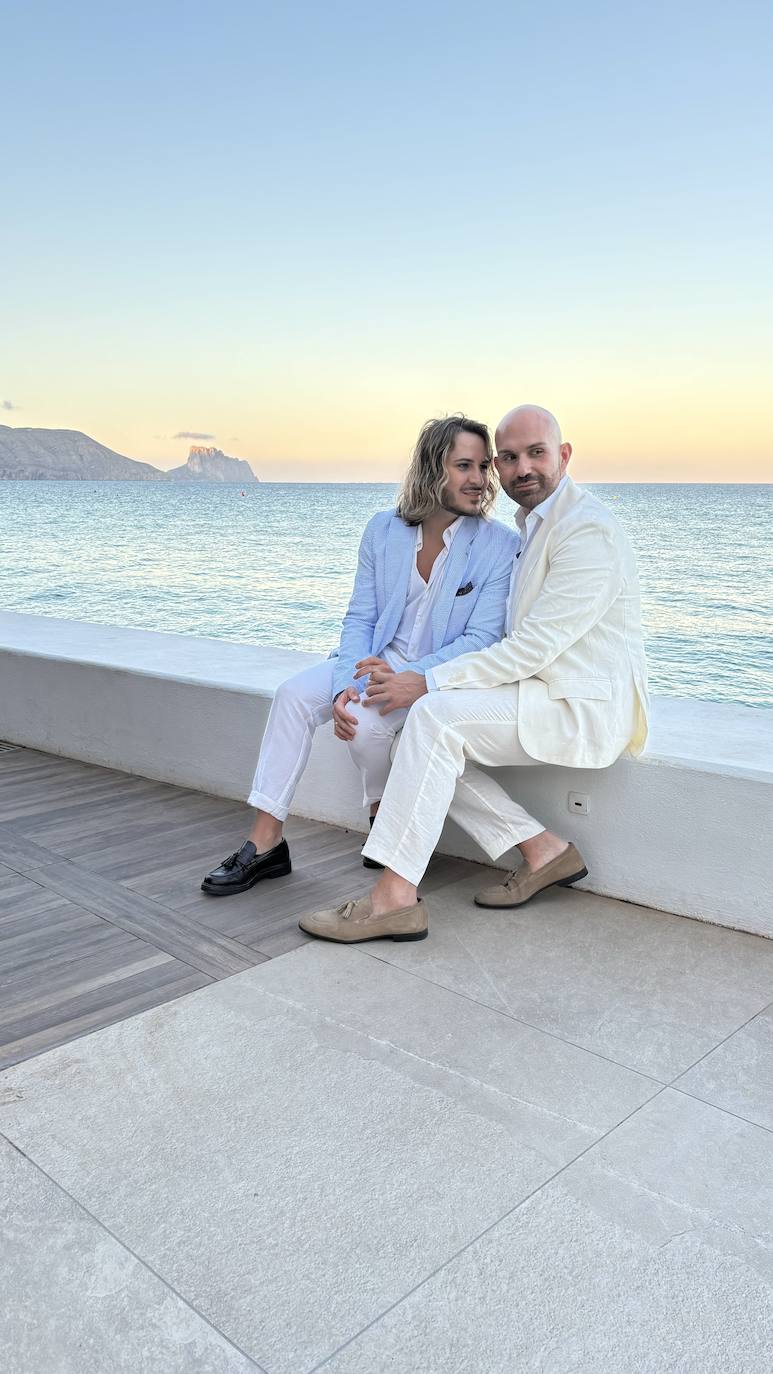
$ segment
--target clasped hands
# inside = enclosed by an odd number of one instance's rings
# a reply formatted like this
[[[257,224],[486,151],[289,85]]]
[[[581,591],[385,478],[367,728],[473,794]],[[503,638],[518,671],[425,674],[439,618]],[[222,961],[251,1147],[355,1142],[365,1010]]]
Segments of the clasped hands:
[[[407,708],[427,692],[425,675],[408,670],[397,674],[385,660],[372,656],[356,663],[355,679],[369,677],[363,703],[365,707],[378,709],[381,716],[397,709]],[[360,693],[351,685],[338,695],[333,706],[334,732],[337,738],[348,741],[354,738],[358,719],[346,709],[347,703],[360,699]]]

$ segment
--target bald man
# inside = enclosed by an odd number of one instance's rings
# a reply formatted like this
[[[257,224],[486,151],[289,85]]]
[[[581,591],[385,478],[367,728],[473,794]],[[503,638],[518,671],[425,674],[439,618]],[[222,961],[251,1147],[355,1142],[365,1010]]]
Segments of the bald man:
[[[383,714],[410,707],[378,814],[363,853],[386,870],[369,895],[301,920],[301,929],[320,938],[348,943],[377,939],[418,940],[428,935],[426,908],[416,891],[449,813],[494,861],[516,845],[524,861],[499,884],[485,889],[474,898],[479,906],[514,909],[552,885],[568,886],[588,874],[577,847],[544,827],[478,765],[527,767],[542,763],[583,769],[608,767],[625,751],[641,753],[647,737],[647,681],[635,560],[628,540],[607,507],[574,483],[566,471],[573,451],[552,413],[530,404],[508,411],[496,430],[496,463],[503,489],[518,506],[515,518],[521,542],[513,564],[506,618],[507,637],[490,647],[462,655],[425,673],[371,674],[366,706]]]

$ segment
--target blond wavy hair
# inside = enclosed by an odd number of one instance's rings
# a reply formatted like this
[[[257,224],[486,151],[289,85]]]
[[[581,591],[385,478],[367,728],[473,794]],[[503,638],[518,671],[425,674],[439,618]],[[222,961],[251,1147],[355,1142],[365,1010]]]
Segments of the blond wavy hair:
[[[448,481],[447,462],[459,433],[471,433],[483,441],[487,457],[492,465],[489,470],[487,483],[480,506],[481,515],[486,516],[494,503],[497,493],[496,471],[493,465],[493,446],[487,426],[460,414],[454,414],[443,418],[428,420],[423,426],[414,449],[398,498],[397,513],[408,525],[418,525],[441,505],[444,491]]]

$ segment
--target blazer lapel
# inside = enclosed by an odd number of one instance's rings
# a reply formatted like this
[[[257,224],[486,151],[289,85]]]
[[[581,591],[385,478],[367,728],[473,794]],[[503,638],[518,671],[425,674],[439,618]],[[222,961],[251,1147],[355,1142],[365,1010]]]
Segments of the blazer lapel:
[[[527,583],[534,572],[542,563],[545,543],[550,529],[580,498],[581,492],[569,477],[565,486],[552,504],[529,543],[522,557],[522,565],[519,569],[516,591],[516,602],[511,611],[511,619],[520,618],[526,613],[533,599],[531,590],[528,598],[524,595]]]
[[[416,545],[416,527],[407,525],[400,517],[394,516],[387,534],[384,562],[386,600],[377,624],[374,639],[374,652],[378,653],[394,636],[407,600],[409,582]]]
[[[452,541],[443,575],[442,587],[432,612],[432,647],[434,653],[443,646],[448,623],[454,604],[457,591],[462,584],[464,573],[468,563],[470,547],[478,531],[478,517],[463,517],[463,524],[457,531]]]

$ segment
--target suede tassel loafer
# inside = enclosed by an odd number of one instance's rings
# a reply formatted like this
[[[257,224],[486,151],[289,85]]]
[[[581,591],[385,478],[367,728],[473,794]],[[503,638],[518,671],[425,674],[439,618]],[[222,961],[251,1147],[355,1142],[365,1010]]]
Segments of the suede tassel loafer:
[[[201,885],[201,890],[210,895],[219,896],[232,895],[246,891],[263,879],[275,878],[287,875],[291,872],[290,854],[286,840],[282,839],[278,845],[268,851],[258,853],[254,844],[247,840],[240,849],[223,861],[221,865],[207,874]]]
[[[577,849],[570,843],[566,849],[552,861],[535,870],[530,869],[526,863],[506,876],[504,883],[481,890],[474,899],[476,905],[489,908],[512,908],[522,906],[541,891],[553,885],[570,886],[587,875],[587,869]]]
[[[417,904],[378,915],[373,914],[370,897],[365,897],[358,900],[348,900],[335,909],[321,911],[299,920],[299,929],[318,938],[343,943],[355,943],[384,938],[390,938],[395,941],[415,941],[425,939],[428,934],[427,911],[424,903],[420,898]]]

